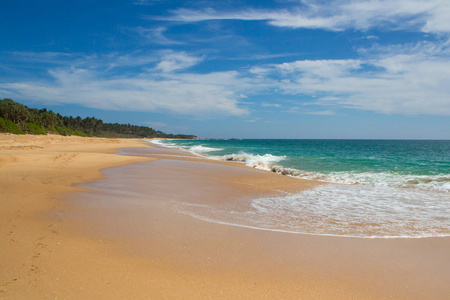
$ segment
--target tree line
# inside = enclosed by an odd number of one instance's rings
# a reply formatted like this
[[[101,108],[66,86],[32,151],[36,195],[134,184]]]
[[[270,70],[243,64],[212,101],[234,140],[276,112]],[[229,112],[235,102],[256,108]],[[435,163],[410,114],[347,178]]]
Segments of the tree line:
[[[11,99],[0,99],[0,132],[7,132],[17,134],[40,134],[55,133],[63,135],[92,136],[118,138],[173,138],[192,139],[197,137],[193,135],[175,134],[168,134],[146,126],[140,126],[128,124],[108,123],[104,123],[103,120],[92,117],[87,117],[83,119],[81,117],[63,116],[45,108],[42,109],[30,108]]]

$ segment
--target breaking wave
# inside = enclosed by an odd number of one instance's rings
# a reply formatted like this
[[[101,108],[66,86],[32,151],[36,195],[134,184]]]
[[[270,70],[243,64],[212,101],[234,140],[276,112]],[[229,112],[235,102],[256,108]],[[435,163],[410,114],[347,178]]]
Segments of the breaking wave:
[[[197,154],[198,153],[205,153],[207,152],[220,151],[224,149],[219,148],[206,147],[199,145],[197,146],[195,146],[187,148],[188,151],[193,152]]]
[[[270,154],[258,155],[250,154],[242,152],[243,153],[227,155],[213,158],[225,161],[235,161],[244,163],[248,166],[259,169],[268,171],[272,171],[272,167],[277,166],[274,163],[284,160],[287,156],[277,156]]]
[[[157,145],[164,147],[179,149],[185,150],[188,151],[193,154],[202,156],[204,154],[209,152],[220,151],[224,149],[219,148],[207,147],[200,145],[190,146],[186,146],[178,145],[174,143],[171,143],[170,140],[163,140],[165,141],[159,140],[151,140],[150,142]]]
[[[212,158],[227,161],[235,161],[244,163],[248,166],[259,169],[273,172],[279,174],[309,180],[316,180],[324,182],[344,184],[349,185],[358,184],[378,186],[404,187],[409,188],[418,188],[426,190],[435,190],[443,192],[450,192],[450,177],[443,175],[436,175],[432,176],[426,175],[406,175],[382,172],[377,173],[369,172],[358,173],[356,172],[332,172],[328,174],[317,172],[308,172],[293,168],[288,168],[274,163],[276,163],[286,159],[286,156],[275,156],[271,154],[259,155],[244,153],[221,156]]]
[[[293,194],[266,197],[249,200],[240,206],[215,205],[193,206],[186,203],[178,203],[177,211],[202,220],[218,223],[264,230],[320,235],[329,235],[368,238],[414,238],[450,236],[450,177],[445,168],[436,168],[435,165],[445,166],[446,161],[431,160],[434,165],[429,166],[428,160],[421,162],[414,161],[415,168],[396,168],[398,161],[404,157],[396,154],[387,160],[383,157],[361,156],[354,155],[350,159],[341,155],[335,159],[342,161],[333,162],[334,158],[314,153],[315,164],[310,164],[302,155],[278,145],[268,147],[262,142],[249,146],[244,150],[234,142],[205,144],[215,148],[193,143],[173,144],[169,141],[164,141],[161,145],[185,150],[208,159],[243,163],[250,167],[292,177],[331,183]],[[345,169],[338,167],[345,163],[351,164]],[[420,164],[426,164],[427,168],[422,168]],[[412,155],[410,160],[417,159]]]
[[[279,163],[287,160],[287,156],[274,155],[270,153],[261,155],[243,152],[221,155],[212,155],[212,152],[222,151],[222,148],[207,147],[200,145],[180,145],[166,141],[162,142],[157,140],[152,142],[165,147],[182,149],[194,154],[208,159],[240,162],[245,164],[250,167],[296,178],[349,185],[358,184],[376,186],[414,188],[425,190],[431,190],[450,193],[450,178],[448,174],[426,175],[419,175],[403,174],[392,172],[359,172],[353,171],[331,172],[330,173],[305,171],[297,168],[285,167]]]

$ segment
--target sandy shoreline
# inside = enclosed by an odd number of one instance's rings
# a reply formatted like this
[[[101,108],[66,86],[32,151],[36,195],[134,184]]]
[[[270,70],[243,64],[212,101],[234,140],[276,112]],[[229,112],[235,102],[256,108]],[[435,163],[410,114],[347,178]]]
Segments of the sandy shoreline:
[[[237,164],[212,164],[193,158],[173,157],[173,150],[155,149],[149,152],[139,140],[112,140],[51,136],[45,137],[0,135],[1,240],[0,261],[0,299],[78,299],[82,298],[119,299],[239,298],[338,299],[449,299],[450,289],[447,285],[450,279],[450,238],[377,240],[313,236],[262,231],[223,225],[202,221],[176,212],[176,202],[198,205],[209,203],[219,204],[257,195],[307,188],[316,184],[269,173],[241,167]],[[123,152],[133,156],[111,155],[117,148],[132,148]],[[86,193],[74,183],[92,191]]]
[[[50,298],[57,292],[51,287],[56,284],[47,280],[47,268],[58,262],[53,259],[71,260],[71,253],[58,253],[57,246],[60,240],[71,240],[64,233],[64,225],[62,214],[67,207],[61,200],[63,196],[81,189],[72,186],[103,177],[100,170],[106,167],[121,165],[146,160],[141,158],[110,155],[119,147],[142,147],[141,142],[136,140],[119,140],[56,136],[58,135],[41,136],[0,134],[0,226],[1,230],[0,245],[0,299],[41,298]],[[57,217],[57,223],[54,218],[49,215]]]

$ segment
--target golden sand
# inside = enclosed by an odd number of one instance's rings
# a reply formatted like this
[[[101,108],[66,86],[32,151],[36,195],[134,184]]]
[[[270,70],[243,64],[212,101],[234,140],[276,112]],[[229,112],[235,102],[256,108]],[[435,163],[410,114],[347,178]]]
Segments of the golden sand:
[[[261,298],[274,299],[447,299],[450,294],[450,238],[409,239],[365,239],[313,236],[246,229],[198,220],[174,211],[165,196],[177,197],[192,193],[197,196],[193,202],[211,201],[226,201],[234,197],[293,191],[310,187],[318,184],[245,168],[238,164],[221,163],[216,165],[191,157],[183,158],[163,149],[157,149],[150,155],[136,151],[134,156],[112,155],[118,148],[146,147],[142,141],[133,140],[46,136],[20,136],[1,134],[0,140],[0,299],[256,299]],[[127,173],[143,175],[122,190],[149,192],[148,200],[130,195],[124,203],[121,196],[96,190],[97,202],[91,204],[89,194],[78,193],[83,189],[73,186],[103,178],[101,168],[128,165],[107,170],[109,186],[117,188]],[[207,197],[208,193],[218,195],[212,200]],[[86,186],[96,188],[95,182]],[[177,175],[168,172],[171,168]]]

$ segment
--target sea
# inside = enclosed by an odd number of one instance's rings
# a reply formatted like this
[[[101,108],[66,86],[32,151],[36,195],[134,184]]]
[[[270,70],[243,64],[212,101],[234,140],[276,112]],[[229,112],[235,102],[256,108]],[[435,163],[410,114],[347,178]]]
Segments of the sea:
[[[251,167],[301,179],[321,181],[327,183],[298,193],[282,193],[278,195],[252,199],[246,210],[235,210],[231,208],[204,207],[200,209],[183,209],[182,212],[203,220],[232,225],[267,230],[306,234],[369,238],[421,238],[450,236],[450,141],[446,140],[304,140],[282,139],[233,139],[231,140],[158,140],[152,142],[166,147],[182,149],[207,159],[240,162]]]

